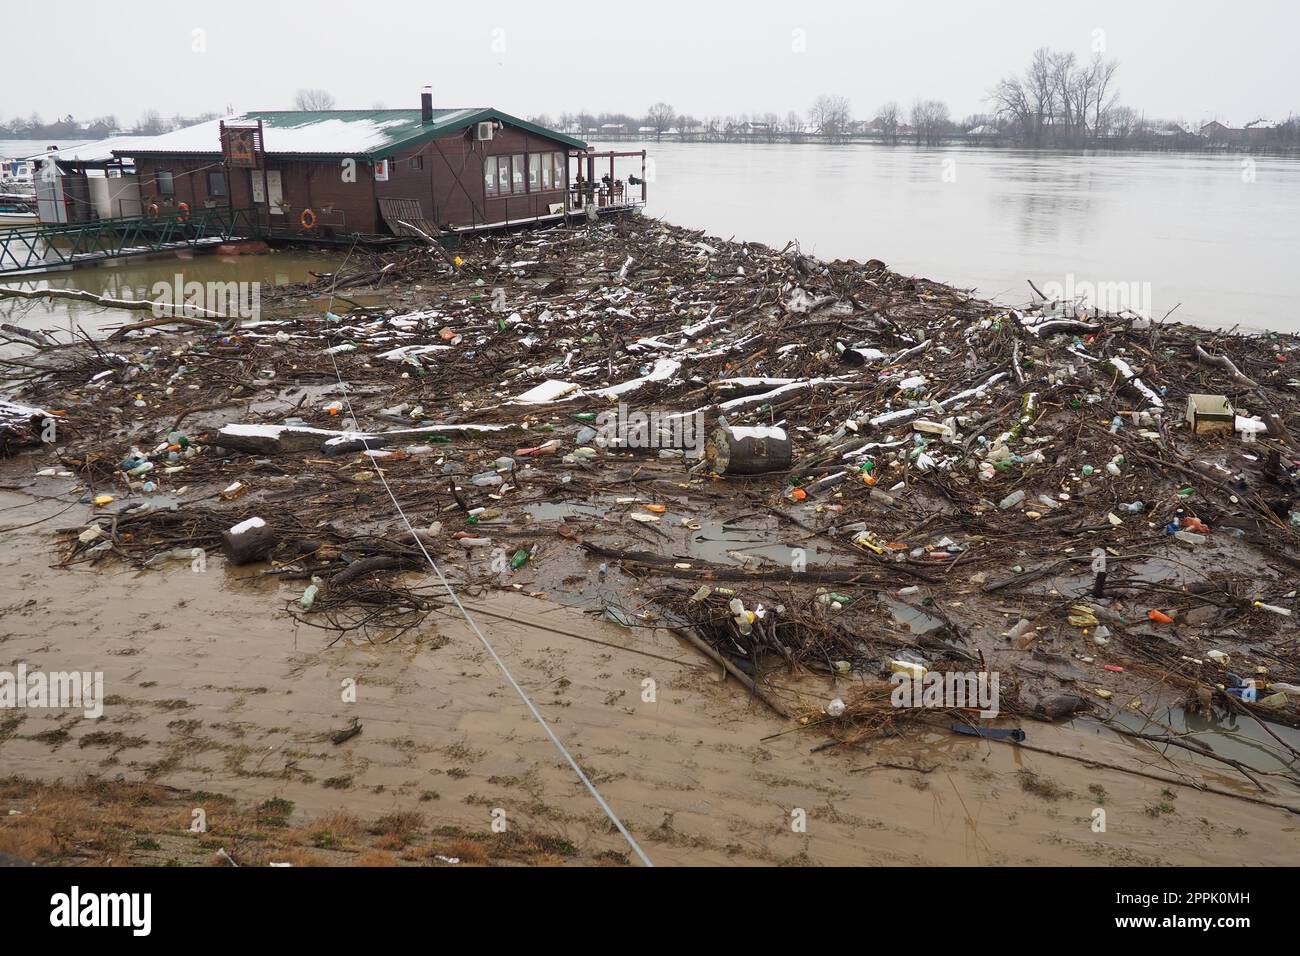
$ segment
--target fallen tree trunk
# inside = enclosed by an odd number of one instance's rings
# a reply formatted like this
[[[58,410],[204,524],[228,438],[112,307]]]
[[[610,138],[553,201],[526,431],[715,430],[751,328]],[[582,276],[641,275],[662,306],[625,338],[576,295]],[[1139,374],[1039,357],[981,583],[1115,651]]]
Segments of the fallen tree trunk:
[[[1195,354],[1200,362],[1220,368],[1228,374],[1237,384],[1250,388],[1258,388],[1258,383],[1242,373],[1230,359],[1225,356],[1216,356],[1204,349],[1201,345],[1197,344],[1195,348]]]
[[[81,290],[47,289],[30,290],[0,288],[0,298],[20,298],[29,300],[46,299],[61,299],[85,302],[103,307],[137,311],[176,309],[226,320],[224,315],[188,303],[174,304],[160,300],[117,299]],[[216,327],[219,323],[210,319],[203,319],[192,316],[174,316],[166,321],[182,321],[207,327]]]

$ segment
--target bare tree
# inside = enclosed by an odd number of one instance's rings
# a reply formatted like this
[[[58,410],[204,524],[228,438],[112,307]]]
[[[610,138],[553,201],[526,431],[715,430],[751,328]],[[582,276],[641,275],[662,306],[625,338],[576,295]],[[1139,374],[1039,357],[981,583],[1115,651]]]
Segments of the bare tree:
[[[148,135],[158,135],[168,131],[168,126],[158,111],[154,109],[148,109],[137,122],[134,131],[139,134]]]
[[[1135,109],[1122,105],[1111,110],[1108,117],[1108,131],[1118,140],[1122,142],[1128,139],[1137,132],[1141,124],[1141,118]]]
[[[1094,58],[1092,65],[1094,77],[1094,116],[1093,127],[1095,135],[1102,136],[1108,123],[1108,114],[1115,109],[1119,93],[1110,91],[1119,62],[1116,58],[1105,62],[1098,53]]]
[[[936,100],[917,100],[911,110],[911,122],[915,133],[917,145],[924,143],[928,145],[940,142],[948,130],[950,123],[948,106],[944,103]]]
[[[1052,81],[1053,64],[1051,51],[1044,47],[1035,51],[1032,61],[1023,78],[1012,76],[1001,81],[990,95],[996,112],[1016,126],[1022,139],[1031,145],[1039,145],[1042,141],[1045,127],[1053,125],[1056,111],[1055,88]]]
[[[1098,53],[1085,65],[1079,65],[1073,53],[1052,51],[1046,47],[1035,51],[1030,65],[1022,77],[1010,76],[999,82],[989,95],[996,116],[1025,143],[1032,146],[1086,142],[1089,138],[1105,136],[1110,123],[1109,114],[1116,109],[1118,98],[1112,87],[1119,61],[1106,61]]]
[[[821,95],[815,102],[809,112],[809,122],[819,134],[832,140],[837,139],[847,134],[851,120],[851,110],[849,100],[841,96]]]
[[[896,102],[891,101],[881,106],[877,113],[875,121],[877,128],[883,137],[890,143],[897,143],[899,135],[900,121],[900,108]]]
[[[336,101],[332,94],[322,89],[299,89],[295,96],[295,108],[304,111],[320,111],[333,109]]]
[[[672,125],[676,114],[671,105],[661,101],[651,106],[646,118],[648,125],[654,128],[657,141],[661,139],[663,133],[669,129]]]

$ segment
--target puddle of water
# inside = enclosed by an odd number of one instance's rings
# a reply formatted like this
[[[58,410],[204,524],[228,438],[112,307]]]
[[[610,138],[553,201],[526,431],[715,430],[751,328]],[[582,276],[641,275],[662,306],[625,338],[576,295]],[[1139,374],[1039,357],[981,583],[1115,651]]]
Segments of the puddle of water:
[[[1191,734],[1193,739],[1207,746],[1216,754],[1239,761],[1249,767],[1264,771],[1300,772],[1300,759],[1291,754],[1266,732],[1253,717],[1216,709],[1210,714],[1191,713],[1176,705],[1156,712],[1155,718],[1179,734]],[[1156,735],[1165,733],[1163,728],[1146,720],[1142,715],[1129,711],[1118,711],[1112,720],[1128,729]],[[1270,722],[1268,728],[1292,746],[1300,750],[1300,730]],[[1089,718],[1081,718],[1071,723],[1105,730],[1107,726]],[[1207,762],[1181,747],[1170,751],[1176,756]]]
[[[656,526],[669,533],[689,531],[682,543],[686,555],[718,564],[774,564],[789,568],[795,557],[795,546],[784,542],[774,521],[767,527],[756,527],[751,524],[731,524],[717,520],[691,518],[698,528],[687,528],[681,524],[681,515],[674,516],[670,510]],[[529,505],[525,510],[539,521],[571,519],[618,521],[619,516],[639,507],[648,501],[630,505],[613,503],[595,504],[571,502],[546,502]],[[803,560],[809,565],[832,566],[849,563],[845,556],[820,550],[810,544],[801,543],[796,546],[803,551]]]
[[[898,623],[915,635],[921,636],[932,633],[943,628],[946,624],[943,620],[903,601],[883,593],[878,596],[879,602],[889,611]]]

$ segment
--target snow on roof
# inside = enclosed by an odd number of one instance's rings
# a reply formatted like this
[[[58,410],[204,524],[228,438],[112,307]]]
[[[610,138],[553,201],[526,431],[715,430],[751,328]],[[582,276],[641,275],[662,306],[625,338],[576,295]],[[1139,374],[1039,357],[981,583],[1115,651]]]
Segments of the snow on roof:
[[[418,110],[256,111],[215,120],[140,141],[135,139],[124,151],[144,155],[164,153],[172,154],[220,153],[220,125],[247,125],[259,120],[262,124],[265,150],[268,154],[310,155],[371,155],[391,149],[406,141],[463,128],[480,115],[491,114],[511,123],[568,141],[567,137],[484,107],[433,110],[432,123],[424,123]]]
[[[118,136],[95,141],[82,143],[75,146],[46,151],[25,158],[35,161],[43,160],[47,156],[76,163],[102,163],[114,160],[114,150],[127,151],[131,148],[149,140],[151,137],[131,136]]]

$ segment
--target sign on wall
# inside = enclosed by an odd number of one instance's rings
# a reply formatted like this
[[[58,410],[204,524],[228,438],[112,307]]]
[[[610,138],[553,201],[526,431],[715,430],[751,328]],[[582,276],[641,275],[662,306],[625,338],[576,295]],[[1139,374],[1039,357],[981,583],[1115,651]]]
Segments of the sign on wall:
[[[228,166],[234,168],[257,168],[261,166],[262,140],[261,120],[254,126],[229,126],[223,121],[220,127],[220,135],[223,158]]]
[[[376,160],[374,167],[374,180],[377,182],[387,182],[389,179],[390,165],[390,160],[386,159]]]

